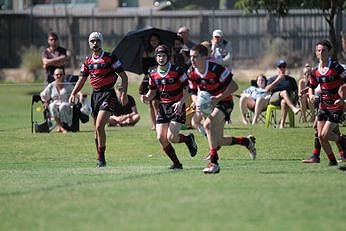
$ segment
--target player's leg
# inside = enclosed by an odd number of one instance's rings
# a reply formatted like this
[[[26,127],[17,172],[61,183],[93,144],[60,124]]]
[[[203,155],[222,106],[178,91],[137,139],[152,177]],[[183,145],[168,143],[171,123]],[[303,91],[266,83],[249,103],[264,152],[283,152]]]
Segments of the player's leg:
[[[332,166],[337,165],[337,162],[334,155],[333,151],[329,142],[330,139],[331,141],[332,136],[331,134],[335,127],[335,124],[330,122],[331,121],[327,121],[321,120],[323,121],[318,121],[317,124],[318,135],[321,145],[327,156],[330,162],[329,161],[329,166]]]
[[[109,120],[111,113],[110,111],[102,110],[100,110],[96,118],[95,127],[96,134],[98,142],[98,167],[102,167],[106,166],[105,154],[106,146],[106,136],[105,127]]]

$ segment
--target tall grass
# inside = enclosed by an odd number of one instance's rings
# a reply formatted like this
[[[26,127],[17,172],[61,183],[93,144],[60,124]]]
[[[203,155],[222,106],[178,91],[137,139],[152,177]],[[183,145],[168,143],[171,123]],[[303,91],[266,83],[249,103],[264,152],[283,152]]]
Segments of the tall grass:
[[[80,133],[56,134],[32,134],[30,118],[31,95],[41,90],[42,86],[34,85],[0,85],[0,178],[0,230],[255,230],[344,230],[344,214],[346,207],[343,197],[345,186],[345,172],[327,166],[327,161],[323,153],[320,164],[306,165],[301,163],[301,159],[308,157],[312,147],[313,130],[305,124],[298,124],[297,128],[277,129],[265,129],[263,124],[256,126],[245,126],[241,124],[237,104],[232,115],[232,124],[226,125],[225,134],[237,136],[251,134],[256,135],[258,156],[257,160],[251,161],[245,148],[237,146],[223,147],[220,151],[220,160],[221,172],[217,175],[203,175],[201,170],[207,163],[201,159],[208,153],[207,140],[194,130],[184,130],[183,133],[194,132],[199,148],[199,153],[195,158],[191,158],[184,144],[173,145],[184,166],[182,171],[172,171],[167,169],[170,163],[167,157],[161,151],[154,132],[150,131],[150,123],[147,110],[147,106],[137,101],[142,118],[138,125],[128,128],[107,128],[107,167],[103,169],[95,169],[96,157],[91,123],[82,124]],[[130,91],[138,101],[137,84],[131,84]],[[35,119],[42,118],[41,112],[35,112]]]

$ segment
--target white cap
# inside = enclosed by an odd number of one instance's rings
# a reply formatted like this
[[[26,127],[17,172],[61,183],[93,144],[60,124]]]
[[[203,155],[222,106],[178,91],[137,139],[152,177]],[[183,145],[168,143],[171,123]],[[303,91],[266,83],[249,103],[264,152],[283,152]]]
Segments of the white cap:
[[[222,30],[218,29],[216,29],[215,31],[214,29],[212,36],[215,37],[215,36],[219,37],[223,37],[223,33]]]
[[[89,43],[92,39],[97,39],[101,41],[101,47],[103,42],[103,37],[101,33],[99,32],[92,32],[89,36],[89,40],[88,38]]]

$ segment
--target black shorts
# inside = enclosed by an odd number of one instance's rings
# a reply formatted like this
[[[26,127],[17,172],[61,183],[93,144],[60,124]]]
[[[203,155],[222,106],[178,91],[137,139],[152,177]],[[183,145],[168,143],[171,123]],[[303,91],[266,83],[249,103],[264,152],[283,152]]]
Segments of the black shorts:
[[[159,106],[156,120],[157,124],[168,123],[172,121],[178,122],[179,123],[184,124],[186,119],[185,104],[183,105],[182,112],[179,114],[175,112],[172,106],[175,103],[160,103]]]
[[[110,89],[106,91],[93,91],[91,99],[91,104],[93,117],[96,118],[98,114],[99,111],[102,110],[108,111],[112,113],[114,109],[116,101],[116,97],[117,97],[114,89]]]
[[[335,123],[342,123],[343,121],[343,110],[332,111],[323,109],[319,109],[317,116],[318,116],[318,121],[329,121]]]
[[[233,101],[221,101],[216,105],[216,109],[217,108],[223,112],[225,116],[225,121],[230,121],[231,112],[232,112],[234,105]]]

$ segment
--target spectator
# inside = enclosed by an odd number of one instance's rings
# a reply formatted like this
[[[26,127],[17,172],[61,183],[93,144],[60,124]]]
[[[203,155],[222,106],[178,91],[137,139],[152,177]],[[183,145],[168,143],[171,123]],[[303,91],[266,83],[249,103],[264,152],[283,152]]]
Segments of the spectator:
[[[310,122],[313,122],[315,119],[315,108],[314,104],[309,97],[308,93],[308,89],[307,85],[309,81],[311,74],[311,68],[309,64],[306,64],[303,70],[303,75],[301,79],[299,79],[298,84],[298,94],[301,112],[302,118],[302,122],[307,122],[307,109],[309,109],[311,114],[311,117]]]
[[[190,32],[189,28],[185,26],[182,26],[178,28],[177,33],[178,36],[182,37],[184,46],[183,45],[183,50],[188,51],[196,44],[191,40],[190,39]]]
[[[139,90],[139,94],[142,95],[146,94],[149,90],[149,74],[148,70],[152,67],[157,65],[155,59],[155,51],[156,47],[162,44],[161,37],[157,34],[154,33],[149,36],[149,40],[147,41],[147,45],[143,53],[142,63],[143,65],[144,70],[143,71],[145,75],[140,86]],[[152,125],[152,130],[155,130],[156,118],[158,107],[159,101],[158,103],[157,96],[150,101],[147,102],[149,107],[149,114],[151,119]]]
[[[202,115],[204,128],[207,136],[209,147],[209,156],[210,162],[207,167],[203,169],[203,172],[207,174],[212,174],[219,173],[220,169],[218,162],[218,149],[224,145],[241,145],[245,147],[249,150],[251,158],[255,159],[256,155],[255,142],[255,137],[250,135],[246,137],[238,137],[224,136],[224,125],[230,115],[231,107],[232,94],[238,89],[238,85],[233,80],[233,74],[226,68],[220,65],[207,60],[208,51],[206,47],[200,44],[199,44],[190,49],[190,55],[192,66],[188,71],[189,79],[189,85],[193,100],[196,105],[196,96],[200,90],[207,91],[211,96],[212,104],[215,106],[210,115]],[[200,116],[197,114],[203,114],[197,110],[194,117],[194,118]]]
[[[54,70],[57,68],[61,68],[64,72],[65,70],[65,65],[67,61],[68,55],[68,51],[64,48],[60,46],[59,47],[59,42],[58,35],[54,32],[49,32],[48,35],[48,47],[43,51],[42,55],[42,59],[43,67],[46,71],[46,78],[45,83],[47,84],[53,82],[55,79],[53,75],[54,75]]]
[[[183,69],[170,63],[169,49],[166,45],[161,45],[156,48],[156,60],[158,64],[157,68],[151,70],[150,75],[150,83],[149,81],[150,88],[148,93],[141,96],[141,101],[144,102],[151,100],[158,94],[160,101],[156,123],[157,138],[163,150],[173,163],[170,167],[170,169],[182,169],[183,165],[179,160],[171,143],[185,143],[189,150],[191,157],[195,156],[197,153],[197,147],[193,134],[185,135],[179,133],[181,127],[185,122],[185,105],[184,103],[188,95],[188,83],[186,74]]]
[[[110,116],[109,121],[109,126],[133,126],[140,120],[140,116],[137,110],[136,104],[134,98],[130,95],[128,95],[128,102],[126,105],[122,105],[119,101],[124,93],[124,88],[120,85],[116,87],[117,99],[112,116]]]
[[[267,85],[265,89],[266,91],[271,93],[270,103],[274,105],[281,106],[280,128],[284,128],[285,121],[287,116],[287,114],[289,107],[295,115],[301,110],[296,107],[298,92],[298,88],[296,80],[292,77],[286,74],[287,70],[287,63],[283,60],[279,60],[276,64],[278,74],[268,79]]]
[[[97,167],[105,167],[106,165],[105,153],[106,149],[106,135],[105,126],[108,122],[114,107],[117,97],[114,88],[114,86],[119,76],[122,80],[121,82],[124,92],[120,99],[122,105],[127,105],[127,96],[128,78],[118,57],[105,51],[102,49],[103,37],[100,32],[92,32],[89,36],[88,40],[90,49],[92,53],[85,60],[82,65],[80,76],[70,96],[69,101],[74,102],[76,93],[82,89],[88,77],[90,76],[90,83],[93,90],[91,98],[92,114],[94,119],[95,141],[97,152]]]
[[[242,120],[244,124],[248,124],[248,122],[246,118],[246,113],[248,109],[254,111],[254,116],[252,121],[252,124],[256,124],[261,113],[266,107],[268,105],[270,96],[265,90],[266,84],[267,84],[267,80],[265,76],[261,74],[257,76],[255,85],[245,89],[241,95],[239,102],[240,109]]]
[[[173,46],[171,49],[171,63],[178,66],[182,67],[186,72],[188,68],[189,58],[189,57],[183,49],[183,41],[182,37],[179,36],[175,37],[173,41],[174,41]]]
[[[224,39],[224,35],[222,30],[218,29],[217,29],[213,31],[211,43],[211,57],[213,57],[214,61],[215,62],[231,70],[232,54],[232,50],[231,43],[228,41]]]
[[[49,109],[50,115],[56,122],[57,125],[56,132],[67,133],[66,125],[70,127],[72,125],[73,109],[70,104],[68,100],[74,86],[70,83],[65,81],[65,75],[63,69],[57,67],[54,71],[53,76],[55,80],[47,85],[46,87],[40,94],[45,109]]]

